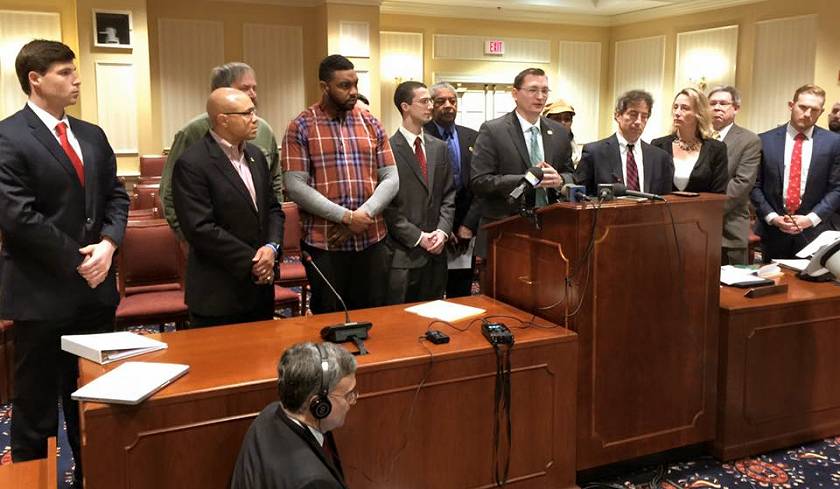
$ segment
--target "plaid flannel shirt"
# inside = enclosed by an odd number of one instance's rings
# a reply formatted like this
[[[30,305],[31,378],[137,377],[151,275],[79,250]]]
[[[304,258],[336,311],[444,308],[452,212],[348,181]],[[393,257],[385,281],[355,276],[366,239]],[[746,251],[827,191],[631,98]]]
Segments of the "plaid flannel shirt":
[[[281,157],[283,170],[309,173],[308,184],[330,200],[350,210],[356,210],[369,199],[378,183],[378,169],[395,164],[389,140],[379,121],[368,112],[356,108],[347,112],[344,119],[332,118],[318,104],[314,104],[291,121],[285,134]],[[352,236],[336,247],[330,248],[328,241],[330,229],[337,224],[300,209],[303,232],[303,240],[311,246],[330,251],[360,251],[384,239],[387,232],[384,218],[380,215],[373,217],[373,222],[364,233]]]

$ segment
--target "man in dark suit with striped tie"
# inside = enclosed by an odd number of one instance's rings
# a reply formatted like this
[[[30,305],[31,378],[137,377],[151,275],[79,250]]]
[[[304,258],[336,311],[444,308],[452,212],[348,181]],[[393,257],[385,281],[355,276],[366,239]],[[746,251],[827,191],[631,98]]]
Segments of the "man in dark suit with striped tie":
[[[831,226],[831,218],[840,205],[840,136],[815,125],[824,110],[825,90],[815,85],[805,85],[797,89],[792,100],[788,103],[791,114],[789,123],[760,134],[763,151],[757,179],[751,194],[751,199],[757,213],[756,232],[760,237],[763,258],[766,263],[775,258],[791,258],[812,239]]]
[[[3,237],[3,251],[0,257],[0,317],[15,321],[15,366],[11,441],[12,459],[16,462],[47,457],[47,438],[58,434],[58,397],[62,404],[70,447],[75,461],[75,480],[81,485],[80,439],[78,405],[70,396],[76,390],[78,358],[60,350],[61,335],[112,331],[118,299],[112,256],[124,237],[129,199],[116,174],[116,158],[103,131],[97,126],[66,115],[65,109],[78,101],[80,83],[71,49],[58,41],[35,40],[22,47],[15,61],[17,77],[29,100],[24,108],[0,123],[0,231]]]
[[[674,166],[671,156],[664,151],[643,141],[641,137],[652,110],[653,100],[649,93],[639,90],[631,90],[621,95],[617,101],[614,116],[619,129],[610,137],[585,145],[580,163],[575,172],[576,183],[586,186],[588,195],[596,195],[599,184],[624,183],[628,189],[657,194],[670,193],[673,183]]]

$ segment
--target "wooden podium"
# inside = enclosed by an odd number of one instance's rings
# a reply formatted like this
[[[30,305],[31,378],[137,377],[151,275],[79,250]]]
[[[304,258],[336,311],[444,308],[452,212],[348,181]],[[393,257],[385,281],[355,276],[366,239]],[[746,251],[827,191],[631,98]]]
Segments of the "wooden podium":
[[[713,439],[715,424],[720,249],[724,196],[707,194],[693,198],[666,196],[668,202],[611,201],[596,209],[594,204],[559,203],[539,210],[540,231],[527,217],[514,216],[488,225],[488,258],[482,282],[483,293],[578,332],[579,337],[577,419],[577,470],[581,470]]]

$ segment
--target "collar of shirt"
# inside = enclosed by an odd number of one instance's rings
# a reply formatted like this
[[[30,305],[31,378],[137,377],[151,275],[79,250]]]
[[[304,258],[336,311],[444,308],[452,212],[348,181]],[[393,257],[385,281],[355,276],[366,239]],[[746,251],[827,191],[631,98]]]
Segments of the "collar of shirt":
[[[288,411],[286,411],[287,417],[293,422],[299,426],[309,430],[310,432],[315,438],[319,445],[323,447],[325,435],[316,429],[308,425],[303,423],[294,417],[290,415]]]
[[[400,133],[406,140],[410,148],[414,149],[416,140],[419,136],[421,139],[421,147],[425,154],[425,142],[423,136],[423,130],[421,126],[420,134],[414,134],[403,126],[401,124],[398,129]]]
[[[232,161],[242,162],[244,158],[245,141],[238,146],[234,146],[230,143],[221,137],[211,129],[210,134],[220,147],[226,156]]]
[[[68,118],[66,114],[63,114],[61,119],[57,119],[51,114],[34,103],[28,99],[27,104],[50,131],[58,140],[58,136],[54,128],[61,122],[64,122],[67,126],[69,133],[70,131],[70,126]]]
[[[622,152],[626,152],[627,147],[630,143],[634,145],[634,154],[637,154],[637,150],[641,150],[641,144],[640,139],[633,143],[628,142],[620,131],[616,131],[615,135],[616,135],[618,141]]]
[[[446,139],[445,132],[450,129],[454,137],[456,140],[458,135],[457,131],[456,124],[451,124],[448,128],[440,125],[436,122],[433,122],[442,138]]]
[[[524,135],[528,138],[530,138],[530,128],[535,127],[539,130],[541,129],[540,124],[540,119],[538,116],[536,123],[532,124],[526,120],[520,115],[518,111],[514,111],[518,119]]]
[[[723,128],[719,131],[718,132],[720,141],[723,141],[728,133],[734,125],[734,122],[733,122]]]
[[[799,131],[793,127],[789,122],[787,125],[787,134],[791,139],[795,139],[795,138]],[[806,136],[806,140],[812,140],[814,130],[814,126],[811,127],[802,133]]]

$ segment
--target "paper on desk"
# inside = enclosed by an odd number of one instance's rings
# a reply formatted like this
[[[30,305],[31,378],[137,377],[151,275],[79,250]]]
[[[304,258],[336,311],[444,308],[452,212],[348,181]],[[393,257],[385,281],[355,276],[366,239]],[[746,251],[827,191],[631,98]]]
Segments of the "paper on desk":
[[[476,238],[472,238],[468,247],[464,253],[459,254],[455,254],[447,249],[448,256],[447,267],[449,270],[455,269],[468,269],[472,267],[472,257],[476,240]]]
[[[72,393],[71,398],[75,400],[134,405],[138,404],[173,381],[185,374],[189,369],[189,365],[151,362],[126,362],[99,377]]]
[[[482,314],[487,310],[478,308],[454,303],[442,300],[437,300],[430,302],[424,303],[409,307],[405,309],[408,312],[416,314],[425,317],[451,322],[457,321],[465,318]]]
[[[801,271],[805,269],[809,263],[809,259],[773,259],[772,261],[777,264],[783,267],[791,269],[797,271]]]
[[[840,239],[840,231],[829,230],[823,232],[795,255],[799,258],[809,258],[822,247],[830,244],[839,239]]]
[[[730,265],[721,266],[720,281],[726,285],[756,283],[765,281],[765,279],[757,276],[753,273],[754,271],[749,269],[739,268]]]

